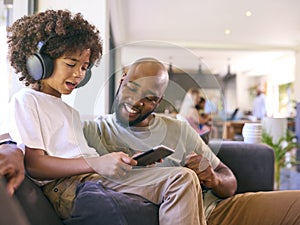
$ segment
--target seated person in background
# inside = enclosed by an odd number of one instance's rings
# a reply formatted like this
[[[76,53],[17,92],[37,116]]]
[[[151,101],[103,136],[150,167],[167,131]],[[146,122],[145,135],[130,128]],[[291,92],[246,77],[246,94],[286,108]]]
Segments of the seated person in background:
[[[198,111],[199,115],[199,125],[201,130],[204,125],[209,125],[211,121],[212,120],[211,115],[206,113],[205,110],[206,99],[204,97],[200,97],[200,99],[196,105],[197,106],[195,106]]]
[[[213,125],[212,118],[213,112],[216,112],[217,110],[216,108],[215,110],[208,113],[206,108],[207,106],[206,102],[207,103],[206,99],[204,97],[200,97],[200,99],[198,103],[196,105],[196,109],[198,110],[199,116],[199,126],[201,130],[204,126],[208,126],[210,130],[209,135],[207,138],[207,142],[208,144],[209,138],[218,138],[218,128]],[[214,105],[212,102],[208,102],[211,111]],[[201,137],[205,138],[204,134],[203,136],[202,134]],[[208,136],[208,133],[207,134]]]
[[[204,113],[205,98],[201,97],[201,93],[199,88],[190,88],[186,94],[181,105],[179,113],[181,117],[182,117],[187,120],[190,125],[196,130],[199,135],[202,135],[209,132],[210,131],[210,127],[207,122],[211,121],[211,119],[210,115]]]

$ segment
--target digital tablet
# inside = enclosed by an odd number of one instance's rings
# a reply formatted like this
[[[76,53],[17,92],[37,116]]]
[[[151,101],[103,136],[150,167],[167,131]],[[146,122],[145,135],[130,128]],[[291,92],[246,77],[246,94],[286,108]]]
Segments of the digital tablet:
[[[154,147],[153,148],[134,157],[132,158],[134,159],[138,162],[137,166],[145,166],[156,162],[174,153],[175,151],[172,149],[168,147],[163,145],[159,145]]]

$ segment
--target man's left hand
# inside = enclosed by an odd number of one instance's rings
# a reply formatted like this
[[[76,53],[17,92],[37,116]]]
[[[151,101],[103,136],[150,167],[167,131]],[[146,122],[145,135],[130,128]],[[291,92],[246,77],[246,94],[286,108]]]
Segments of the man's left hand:
[[[213,188],[217,186],[219,182],[219,178],[218,180],[217,177],[207,158],[203,157],[202,155],[198,155],[194,153],[192,153],[192,154],[188,156],[185,166],[193,170],[197,175],[201,184],[208,188]]]

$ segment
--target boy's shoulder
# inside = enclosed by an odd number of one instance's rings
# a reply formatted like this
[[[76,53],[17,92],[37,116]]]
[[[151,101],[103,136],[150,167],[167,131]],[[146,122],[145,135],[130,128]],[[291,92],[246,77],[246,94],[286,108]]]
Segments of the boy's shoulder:
[[[36,94],[35,92],[37,92],[37,91],[30,89],[32,88],[26,88],[27,87],[20,89],[20,90],[13,94],[12,99],[15,99],[17,101],[22,101],[35,98]]]
[[[40,97],[44,97],[49,96],[49,95],[39,91],[33,89],[29,87],[26,87],[22,88],[13,95],[13,97],[21,98],[24,97],[28,98],[30,97],[35,98]]]

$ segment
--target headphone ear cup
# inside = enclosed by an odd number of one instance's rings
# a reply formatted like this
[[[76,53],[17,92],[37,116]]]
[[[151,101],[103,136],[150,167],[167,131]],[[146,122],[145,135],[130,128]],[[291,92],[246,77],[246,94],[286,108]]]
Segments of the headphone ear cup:
[[[76,88],[79,88],[87,84],[90,79],[92,74],[91,69],[90,67],[89,69],[87,69],[84,79],[78,84]]]
[[[35,53],[35,54],[27,58],[26,63],[27,70],[29,74],[33,79],[37,81],[43,79],[50,77],[53,71],[54,65],[53,59],[46,55],[43,55],[39,53]]]

